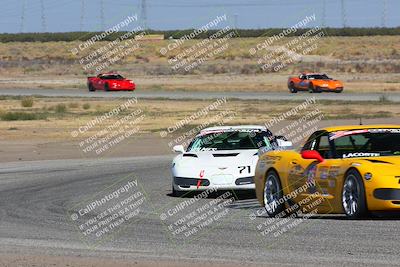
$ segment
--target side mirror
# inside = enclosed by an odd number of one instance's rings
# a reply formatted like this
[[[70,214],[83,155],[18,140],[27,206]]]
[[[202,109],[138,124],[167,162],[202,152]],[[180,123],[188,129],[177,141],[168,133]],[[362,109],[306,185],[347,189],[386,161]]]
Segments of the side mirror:
[[[184,153],[185,151],[184,147],[182,146],[184,145],[176,145],[173,147],[173,151],[179,153]]]
[[[314,150],[306,150],[301,152],[301,155],[303,159],[313,159],[318,161],[319,162],[323,162],[324,160],[324,159],[320,154],[318,151]]]
[[[293,143],[291,141],[287,141],[286,138],[282,137],[277,137],[276,142],[277,140],[278,147],[283,148],[288,148],[293,146]]]

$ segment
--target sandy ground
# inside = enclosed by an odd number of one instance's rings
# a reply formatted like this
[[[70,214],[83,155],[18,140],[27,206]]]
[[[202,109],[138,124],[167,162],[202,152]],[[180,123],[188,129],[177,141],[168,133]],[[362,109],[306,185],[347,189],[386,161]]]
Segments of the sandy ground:
[[[93,154],[89,155],[85,154],[79,147],[78,142],[67,140],[63,141],[57,140],[50,140],[43,138],[44,139],[26,140],[4,140],[0,141],[0,162],[27,161],[35,160],[58,159],[69,159],[93,157]],[[138,136],[130,139],[122,145],[118,146],[105,156],[108,157],[126,157],[141,156],[164,155],[172,152],[167,145],[168,141],[169,140],[154,136]]]

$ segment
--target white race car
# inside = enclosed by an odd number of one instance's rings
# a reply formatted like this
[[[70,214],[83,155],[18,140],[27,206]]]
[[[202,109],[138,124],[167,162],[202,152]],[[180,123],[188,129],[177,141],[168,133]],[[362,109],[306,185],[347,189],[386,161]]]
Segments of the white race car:
[[[254,190],[255,186],[254,181],[255,169],[258,159],[258,150],[262,148],[260,153],[275,149],[278,147],[290,147],[293,143],[286,141],[285,137],[276,137],[266,127],[260,126],[224,126],[220,127],[213,127],[202,130],[189,145],[185,152],[183,145],[177,145],[172,149],[180,154],[174,158],[172,165],[172,190],[174,196],[179,196],[188,191],[199,191],[211,188],[219,190]]]

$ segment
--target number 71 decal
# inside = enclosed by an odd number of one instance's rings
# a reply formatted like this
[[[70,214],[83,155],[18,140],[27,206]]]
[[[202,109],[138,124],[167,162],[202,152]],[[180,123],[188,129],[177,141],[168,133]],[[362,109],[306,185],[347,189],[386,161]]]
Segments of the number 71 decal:
[[[240,174],[247,169],[248,173],[252,172],[251,171],[251,166],[238,166],[239,170],[239,172]]]

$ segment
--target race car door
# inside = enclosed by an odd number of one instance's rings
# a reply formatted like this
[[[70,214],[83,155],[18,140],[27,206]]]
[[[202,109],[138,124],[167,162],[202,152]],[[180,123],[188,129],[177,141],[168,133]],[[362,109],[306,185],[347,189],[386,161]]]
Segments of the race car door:
[[[301,75],[300,77],[300,81],[298,85],[299,88],[303,89],[307,89],[309,85],[308,77],[305,75]]]
[[[305,201],[309,211],[316,209],[320,213],[329,213],[335,211],[340,203],[340,197],[338,198],[337,190],[338,179],[340,175],[340,171],[341,159],[334,158],[333,143],[329,138],[329,134],[326,132],[322,132],[317,138],[315,145],[312,149],[318,151],[320,155],[324,158],[324,162],[316,162],[312,163],[305,173],[304,176],[308,183],[315,184],[309,187],[309,194],[313,194],[315,198],[308,196],[308,203]]]
[[[303,159],[300,155],[298,159],[294,159],[290,162],[289,187],[295,202],[307,207],[307,210],[314,210],[318,208],[320,212],[332,206],[329,201],[332,197],[329,193],[335,189],[330,190],[330,187],[336,185],[331,182],[337,177],[333,174],[338,171],[339,160],[333,158],[332,148],[327,131],[317,131],[310,136],[302,150],[317,150],[325,160],[322,163],[312,159]]]

